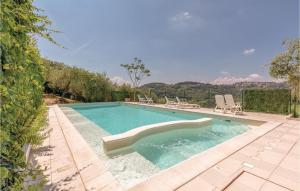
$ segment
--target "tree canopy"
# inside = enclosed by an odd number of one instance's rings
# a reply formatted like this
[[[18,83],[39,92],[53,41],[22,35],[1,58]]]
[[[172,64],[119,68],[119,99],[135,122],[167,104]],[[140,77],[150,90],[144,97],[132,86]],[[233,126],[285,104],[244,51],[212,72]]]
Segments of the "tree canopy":
[[[45,89],[46,93],[51,93],[59,95],[63,97],[69,98],[80,101],[85,102],[92,102],[113,101],[112,92],[119,91],[126,95],[131,93],[132,89],[127,85],[118,86],[120,85],[115,84],[107,77],[105,73],[92,72],[85,70],[81,68],[69,66],[62,63],[57,62],[44,59],[43,61],[46,68],[45,75]]]
[[[150,70],[146,68],[144,64],[143,64],[141,59],[135,58],[134,59],[133,63],[129,64],[121,64],[121,67],[125,68],[131,81],[134,88],[139,87],[139,86],[141,82],[145,77],[149,77],[151,75]]]
[[[300,76],[300,40],[298,37],[297,39],[293,39],[287,40],[284,41],[283,44],[285,48],[285,51],[275,56],[271,62],[270,67],[270,72],[269,70],[270,75],[276,78],[282,79],[287,81],[291,88],[292,88],[294,97],[293,100],[294,104],[293,115],[296,118],[298,114],[296,112],[297,105],[299,101]]]
[[[287,40],[283,42],[284,48],[285,46],[285,51],[281,53],[280,53],[274,57],[270,64],[270,70],[269,72],[271,76],[277,78],[285,80],[294,88],[299,86],[300,76],[300,39],[293,39],[291,40]]]

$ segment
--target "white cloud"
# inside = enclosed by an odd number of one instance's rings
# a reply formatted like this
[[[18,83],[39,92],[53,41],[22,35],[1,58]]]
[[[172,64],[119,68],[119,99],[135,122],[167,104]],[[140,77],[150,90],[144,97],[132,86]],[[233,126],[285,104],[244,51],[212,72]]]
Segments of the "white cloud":
[[[228,74],[229,75],[219,77],[211,82],[211,84],[219,85],[224,84],[233,84],[239,82],[259,82],[264,81],[264,77],[263,77],[258,74],[251,74],[245,77],[240,77],[232,76]]]
[[[119,76],[114,76],[116,77],[112,77],[111,80],[112,82],[118,84],[118,85],[129,84],[129,85],[132,84],[128,81]]]
[[[262,77],[258,74],[251,74],[247,77],[250,79],[261,79]]]
[[[253,48],[249,49],[245,49],[243,52],[244,55],[250,55],[254,54],[255,50],[256,49]]]
[[[193,15],[189,12],[188,11],[184,11],[177,14],[169,19],[169,23],[171,28],[177,30],[181,31],[179,30],[187,31],[184,29],[196,30],[200,29],[204,27],[206,23],[204,18],[203,18],[198,15]]]
[[[192,16],[189,12],[185,11],[187,12],[182,12],[178,14],[173,17],[172,18],[171,20],[175,22],[182,22],[192,19]]]
[[[220,73],[223,75],[229,75],[230,73],[226,71],[221,71]]]
[[[67,50],[66,54],[73,55],[75,55],[79,53],[85,49],[90,45],[90,42],[85,42],[87,43],[84,43],[77,47],[72,49],[67,49]]]

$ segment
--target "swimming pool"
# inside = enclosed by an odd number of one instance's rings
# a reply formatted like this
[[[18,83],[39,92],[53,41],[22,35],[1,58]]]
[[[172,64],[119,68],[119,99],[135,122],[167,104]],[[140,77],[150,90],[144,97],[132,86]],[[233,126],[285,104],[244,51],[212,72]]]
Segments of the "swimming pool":
[[[128,153],[128,150],[137,152],[156,166],[161,169],[165,169],[178,163],[192,156],[229,139],[248,130],[248,123],[236,121],[226,118],[218,117],[214,117],[208,125],[202,126],[195,128],[187,128],[183,127],[179,129],[158,133],[144,137],[136,142],[124,151],[120,151],[119,154]],[[120,134],[141,126],[146,125],[170,121],[187,120],[193,120],[208,117],[206,114],[179,111],[128,104],[119,104],[109,103],[111,104],[87,105],[83,106],[79,105],[72,106],[72,108],[107,132],[112,135]]]
[[[122,103],[90,103],[86,104],[72,104],[60,105],[60,108],[73,125],[105,165],[107,169],[125,189],[129,188],[147,179],[161,171],[173,167],[196,155],[221,143],[245,132],[252,126],[259,126],[265,122],[260,121],[239,119],[231,117],[226,117],[203,113],[183,111],[175,109],[154,107],[141,105]],[[129,146],[110,151],[109,153],[105,152],[102,139],[111,136],[117,136],[128,131],[136,131],[137,127],[165,122],[187,120],[204,120],[204,118],[212,118],[208,124],[190,127],[187,125],[174,129],[163,132],[152,132],[146,136],[141,137]]]

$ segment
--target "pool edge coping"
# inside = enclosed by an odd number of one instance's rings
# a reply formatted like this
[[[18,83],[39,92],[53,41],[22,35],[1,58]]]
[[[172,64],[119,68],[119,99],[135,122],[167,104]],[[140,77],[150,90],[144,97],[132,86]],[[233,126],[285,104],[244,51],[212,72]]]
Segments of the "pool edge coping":
[[[113,185],[114,190],[124,190],[119,183],[107,169],[103,162],[96,154],[86,141],[74,126],[58,105],[56,103],[53,107],[56,117],[68,146],[73,158],[75,164],[78,170],[80,168],[79,173],[83,183],[85,185],[85,189],[89,190],[98,189],[96,190],[107,189]]]

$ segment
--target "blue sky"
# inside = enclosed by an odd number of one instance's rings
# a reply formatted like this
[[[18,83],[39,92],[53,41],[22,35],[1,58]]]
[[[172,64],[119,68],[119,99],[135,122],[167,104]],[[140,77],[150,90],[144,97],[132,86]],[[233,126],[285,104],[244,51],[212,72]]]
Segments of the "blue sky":
[[[147,67],[152,71],[152,76],[144,82],[160,82],[173,83],[183,81],[192,81],[222,83],[231,83],[237,81],[262,81],[269,80],[267,64],[275,55],[283,50],[282,40],[299,36],[299,0],[183,0],[88,0],[84,1],[74,0],[38,0],[34,3],[40,8],[44,9],[45,13],[53,22],[52,28],[62,31],[53,37],[67,49],[60,48],[44,40],[40,39],[38,44],[43,56],[51,59],[87,69],[91,71],[104,72],[112,79],[121,81],[129,79],[120,64],[131,63],[134,57],[141,58]]]

